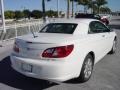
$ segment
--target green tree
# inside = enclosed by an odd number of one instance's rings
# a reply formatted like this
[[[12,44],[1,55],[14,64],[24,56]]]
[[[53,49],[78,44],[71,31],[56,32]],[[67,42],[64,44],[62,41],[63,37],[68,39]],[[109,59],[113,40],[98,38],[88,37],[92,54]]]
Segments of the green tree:
[[[23,13],[25,18],[29,18],[30,20],[31,11],[27,9],[22,11],[24,12]]]
[[[79,0],[78,3],[79,5],[83,5],[84,7],[84,12],[87,13],[87,8],[89,7],[91,0]]]
[[[24,14],[20,11],[15,11],[15,16],[13,17],[17,20],[21,18],[23,18]]]
[[[111,13],[111,12],[110,8],[106,7],[101,7],[100,10],[101,13],[106,14]]]
[[[88,4],[88,9],[91,9],[91,13],[94,13],[92,14],[97,13],[97,8],[96,1],[90,0]]]
[[[16,16],[15,15],[14,11],[8,10],[9,11],[5,11],[5,18],[8,19],[12,19]]]
[[[42,16],[42,12],[38,10],[33,10],[31,13],[31,17],[35,18],[36,19],[43,17]]]
[[[57,11],[49,10],[50,11],[46,11],[46,15],[49,17],[55,16],[56,18],[57,16]]]
[[[98,13],[100,13],[100,9],[103,5],[107,4],[107,1],[105,0],[96,0],[96,4],[98,8]]]

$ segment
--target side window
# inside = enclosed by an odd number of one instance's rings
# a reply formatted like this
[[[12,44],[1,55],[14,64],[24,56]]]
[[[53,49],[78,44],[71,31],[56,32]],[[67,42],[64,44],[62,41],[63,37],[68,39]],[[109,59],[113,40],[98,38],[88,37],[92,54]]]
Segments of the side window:
[[[100,22],[96,21],[94,21],[90,23],[89,28],[89,33],[98,33],[109,32],[110,31],[105,25]]]

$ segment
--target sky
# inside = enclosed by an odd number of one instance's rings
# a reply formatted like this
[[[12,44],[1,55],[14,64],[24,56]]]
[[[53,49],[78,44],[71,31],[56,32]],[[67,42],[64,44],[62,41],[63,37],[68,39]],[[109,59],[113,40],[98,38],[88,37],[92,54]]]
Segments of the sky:
[[[4,4],[5,10],[20,10],[27,9],[31,10],[31,11],[35,9],[42,10],[42,0],[4,0]],[[120,11],[120,0],[107,0],[108,2],[109,3],[105,6],[108,6],[111,10],[116,11]],[[46,9],[48,10],[52,9],[53,10],[57,10],[57,0],[52,0],[49,2],[47,2],[47,0],[46,1]],[[59,10],[64,11],[68,10],[67,9],[66,7],[67,5],[66,0],[59,0]],[[76,11],[77,10],[80,9],[78,10],[83,10],[83,7],[82,6],[76,7],[77,6],[74,7]]]

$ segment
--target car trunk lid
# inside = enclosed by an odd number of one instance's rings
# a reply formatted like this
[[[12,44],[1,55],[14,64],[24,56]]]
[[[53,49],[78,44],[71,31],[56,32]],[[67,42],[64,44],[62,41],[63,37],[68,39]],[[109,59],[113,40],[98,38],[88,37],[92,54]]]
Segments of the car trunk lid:
[[[72,40],[72,35],[60,34],[43,33],[38,34],[38,33],[35,35],[39,36],[35,38],[31,35],[26,35],[21,37],[21,36],[17,38],[16,37],[16,42],[20,50],[20,52],[16,54],[18,54],[20,56],[28,58],[28,57],[30,58],[39,59],[37,58],[42,58],[41,56],[44,50],[46,50],[48,48],[55,47],[61,45],[63,45],[67,43]]]

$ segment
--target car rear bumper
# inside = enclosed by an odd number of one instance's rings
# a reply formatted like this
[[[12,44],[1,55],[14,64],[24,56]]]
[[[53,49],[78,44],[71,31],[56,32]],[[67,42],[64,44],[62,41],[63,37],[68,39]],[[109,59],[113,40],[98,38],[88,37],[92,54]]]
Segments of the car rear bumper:
[[[20,73],[29,77],[31,77],[41,79],[53,81],[60,81],[60,82],[68,80],[73,78],[78,77],[78,72],[76,71],[74,65],[73,67],[73,63],[64,62],[56,61],[48,61],[40,60],[36,60],[25,58],[18,57],[11,55],[10,59],[11,57],[12,68]],[[23,63],[25,65],[29,65],[29,67],[27,67],[28,69],[31,68],[28,72],[28,70],[23,70],[23,65],[22,67]]]

